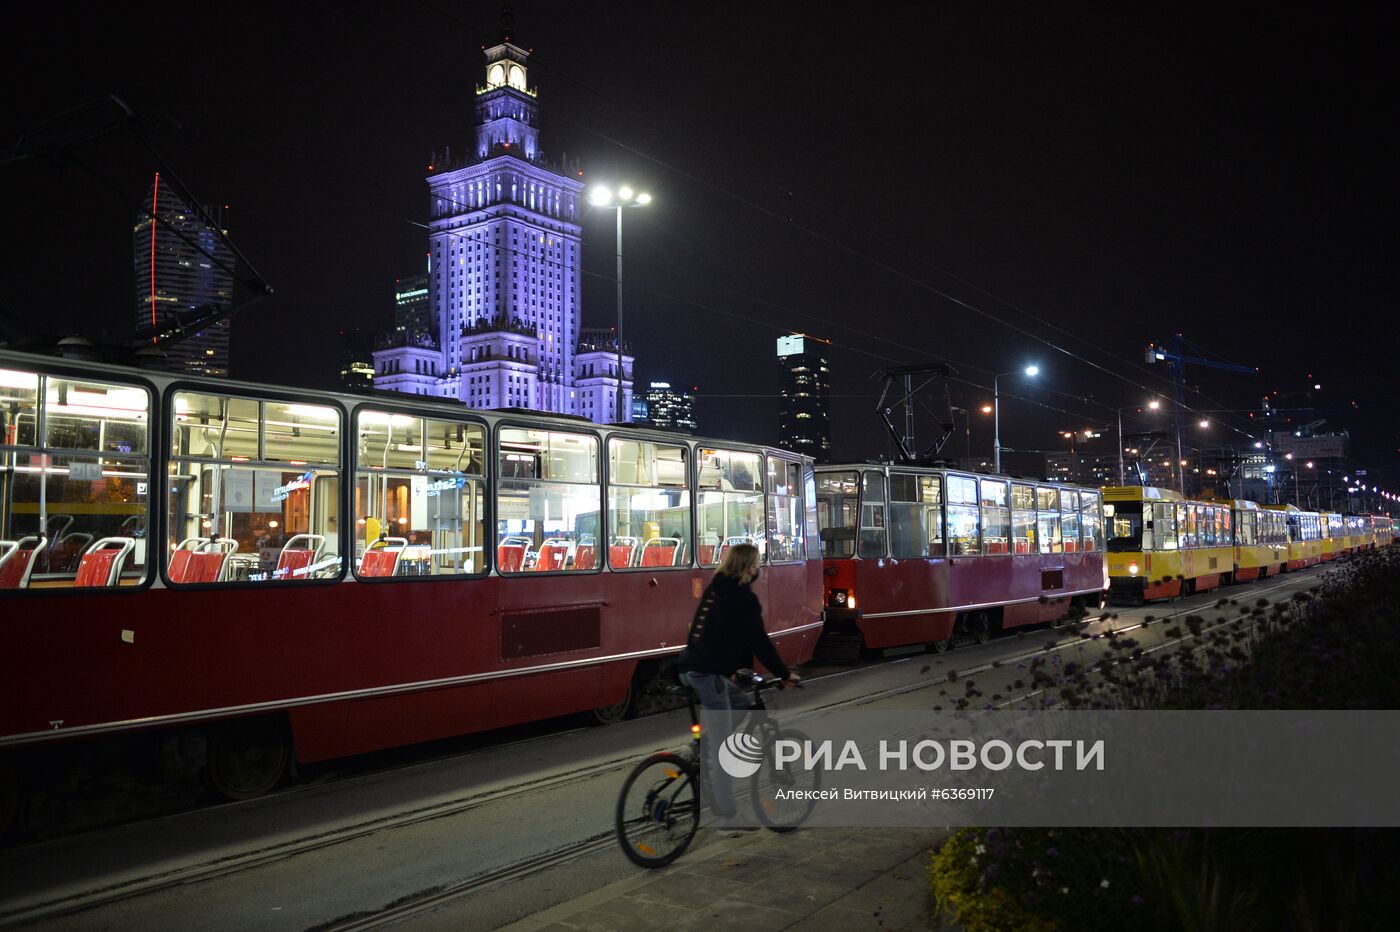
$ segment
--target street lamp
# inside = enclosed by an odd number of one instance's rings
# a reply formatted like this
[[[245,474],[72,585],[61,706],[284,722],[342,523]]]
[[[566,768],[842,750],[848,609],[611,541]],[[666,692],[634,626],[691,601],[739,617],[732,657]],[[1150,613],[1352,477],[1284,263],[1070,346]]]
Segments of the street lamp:
[[[1124,455],[1124,448],[1122,414],[1127,407],[1139,407],[1134,405],[1129,405],[1117,408],[1118,443],[1119,487],[1124,486],[1126,481]],[[1153,400],[1146,405],[1151,410],[1157,410],[1159,406],[1159,401]]]
[[[999,436],[999,377],[1015,375],[1016,371],[994,375],[994,400],[993,404],[994,424],[994,474],[1001,475],[1000,458],[1001,446]],[[1022,371],[1026,377],[1032,378],[1039,374],[1038,366],[1032,365],[1025,367]]]
[[[606,186],[595,186],[590,193],[589,200],[592,205],[599,207],[613,207],[616,211],[616,278],[617,300],[617,371],[616,422],[625,423],[623,392],[624,365],[623,360],[622,309],[622,209],[629,207],[642,207],[648,205],[652,199],[649,193],[643,192],[639,193],[626,184],[614,192]]]

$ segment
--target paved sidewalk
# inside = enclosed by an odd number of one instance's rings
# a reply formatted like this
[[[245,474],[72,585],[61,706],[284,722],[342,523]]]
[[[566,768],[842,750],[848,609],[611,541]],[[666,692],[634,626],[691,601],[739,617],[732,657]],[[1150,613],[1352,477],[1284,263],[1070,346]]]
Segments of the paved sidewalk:
[[[808,829],[781,836],[767,831],[723,832],[718,842],[688,852],[668,868],[652,871],[640,869],[632,876],[504,927],[509,932],[561,932],[565,930],[701,930],[743,929],[851,932],[856,929],[935,930],[927,870],[930,851],[947,833],[938,829],[879,829]]]

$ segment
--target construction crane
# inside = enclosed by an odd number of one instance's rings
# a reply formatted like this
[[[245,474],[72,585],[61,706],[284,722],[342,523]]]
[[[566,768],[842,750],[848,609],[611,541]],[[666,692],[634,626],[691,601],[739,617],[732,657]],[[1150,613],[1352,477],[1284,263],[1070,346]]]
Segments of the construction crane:
[[[1145,353],[1146,363],[1166,362],[1173,383],[1175,408],[1176,464],[1179,492],[1185,495],[1182,449],[1182,414],[1184,407],[1184,392],[1185,368],[1187,364],[1221,370],[1249,374],[1258,374],[1258,367],[1249,367],[1218,358],[1210,358],[1202,354],[1210,351],[1186,339],[1183,334],[1177,333],[1164,343],[1149,343]]]

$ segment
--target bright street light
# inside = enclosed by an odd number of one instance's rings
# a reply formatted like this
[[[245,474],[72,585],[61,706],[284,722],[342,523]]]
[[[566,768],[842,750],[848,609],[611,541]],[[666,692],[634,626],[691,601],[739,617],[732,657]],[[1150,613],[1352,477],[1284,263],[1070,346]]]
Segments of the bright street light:
[[[1204,429],[1209,427],[1210,423],[1208,419],[1204,419],[1199,422],[1199,426]]]
[[[994,376],[994,400],[993,404],[994,424],[994,473],[1000,475],[1001,471],[1000,464],[1000,454],[1001,448],[999,436],[999,378],[1016,374],[1015,372],[998,374]],[[1026,377],[1032,378],[1039,374],[1039,368],[1035,365],[1026,366],[1023,371]]]
[[[648,205],[652,199],[648,192],[637,193],[628,185],[624,184],[618,188],[615,196],[610,188],[600,185],[594,186],[589,195],[590,204],[599,207],[611,207],[616,210],[616,251],[617,324],[616,331],[617,346],[616,423],[624,423],[626,419],[624,408],[624,379],[622,267],[622,213],[624,207],[639,207]]]

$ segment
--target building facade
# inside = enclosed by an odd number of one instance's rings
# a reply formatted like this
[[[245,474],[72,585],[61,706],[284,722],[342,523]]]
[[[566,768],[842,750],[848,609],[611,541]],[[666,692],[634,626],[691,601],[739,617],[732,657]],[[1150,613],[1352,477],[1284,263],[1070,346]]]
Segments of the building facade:
[[[133,258],[136,284],[135,321],[138,331],[158,329],[169,324],[227,310],[232,304],[234,253],[225,242],[221,212],[205,206],[204,211],[218,226],[209,223],[156,174],[133,229]],[[174,373],[227,378],[230,364],[230,319],[226,318],[166,348],[164,368]]]
[[[660,429],[670,430],[693,434],[699,430],[694,411],[694,401],[690,391],[683,388],[677,388],[666,382],[651,382],[645,397],[646,413],[646,423],[650,426]]]
[[[602,423],[613,420],[618,392],[623,394],[623,411],[631,412],[631,359],[624,345],[619,373],[616,339],[584,338],[580,325],[580,244],[583,183],[577,166],[547,160],[539,146],[537,91],[528,82],[528,51],[514,44],[508,28],[499,44],[485,50],[485,84],[476,89],[474,145],[469,156],[459,162],[434,157],[428,178],[430,223],[427,295],[431,332],[397,331],[375,351],[376,387],[454,399],[477,408],[526,407],[536,410],[581,415]]]
[[[781,376],[781,405],[779,415],[779,445],[790,450],[811,455],[818,463],[830,461],[829,398],[829,370],[824,343],[800,333],[777,338],[777,354]]]

